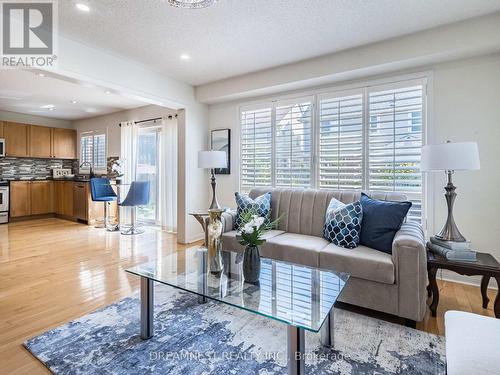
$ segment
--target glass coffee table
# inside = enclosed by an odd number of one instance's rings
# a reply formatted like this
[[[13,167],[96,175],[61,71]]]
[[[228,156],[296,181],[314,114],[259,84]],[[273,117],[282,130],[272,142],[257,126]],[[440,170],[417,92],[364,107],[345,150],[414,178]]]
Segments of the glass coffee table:
[[[160,259],[136,266],[125,271],[141,277],[141,326],[140,330],[142,339],[150,339],[153,335],[153,284],[157,282],[198,295],[198,303],[205,303],[210,299],[287,324],[287,353],[289,374],[304,374],[305,330],[319,333],[321,344],[333,348],[334,316],[334,306],[349,278],[348,274],[299,265],[281,261],[262,258],[260,280],[258,285],[244,283],[242,266],[243,262],[243,254],[235,252],[223,252],[224,271],[216,275],[208,271],[207,249],[203,248],[191,248],[182,253],[175,253]]]

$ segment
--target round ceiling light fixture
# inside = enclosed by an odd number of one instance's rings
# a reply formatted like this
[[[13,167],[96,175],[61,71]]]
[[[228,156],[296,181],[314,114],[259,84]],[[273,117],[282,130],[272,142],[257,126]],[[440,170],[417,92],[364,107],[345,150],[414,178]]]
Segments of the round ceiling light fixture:
[[[171,5],[175,7],[186,8],[190,8],[194,9],[199,8],[206,8],[213,5],[218,1],[216,0],[167,0],[167,2]]]

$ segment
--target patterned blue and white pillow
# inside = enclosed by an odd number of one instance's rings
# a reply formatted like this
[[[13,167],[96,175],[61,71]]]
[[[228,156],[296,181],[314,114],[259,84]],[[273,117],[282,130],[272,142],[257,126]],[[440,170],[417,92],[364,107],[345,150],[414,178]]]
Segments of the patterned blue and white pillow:
[[[241,224],[240,215],[241,213],[253,208],[257,211],[258,216],[266,218],[265,223],[269,223],[270,219],[271,205],[271,192],[268,192],[258,197],[253,200],[248,195],[244,195],[237,192],[235,194],[235,198],[237,206],[237,212],[235,228],[239,229]]]
[[[363,216],[362,207],[359,201],[354,202],[347,205],[332,197],[326,212],[324,229],[323,234],[324,238],[330,241],[334,244],[338,246],[351,249],[359,246],[362,218]]]

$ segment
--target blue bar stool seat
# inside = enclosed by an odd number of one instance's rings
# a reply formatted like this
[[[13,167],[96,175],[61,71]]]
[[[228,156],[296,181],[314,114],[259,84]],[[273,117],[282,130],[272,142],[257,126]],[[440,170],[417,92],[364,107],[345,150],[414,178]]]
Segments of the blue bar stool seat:
[[[150,181],[132,181],[129,191],[126,197],[123,202],[121,202],[120,206],[127,207],[132,207],[132,223],[130,228],[125,228],[121,226],[121,233],[127,235],[140,234],[144,232],[144,229],[138,227],[136,219],[136,210],[138,206],[144,206],[149,204],[150,196]]]
[[[116,226],[112,228],[109,227],[108,218],[108,207],[109,203],[113,201],[117,201],[117,196],[110,183],[107,178],[92,178],[90,181],[90,185],[91,197],[93,201],[98,202],[104,202],[104,214],[103,223],[95,226],[100,228],[104,227],[108,230],[117,230]]]

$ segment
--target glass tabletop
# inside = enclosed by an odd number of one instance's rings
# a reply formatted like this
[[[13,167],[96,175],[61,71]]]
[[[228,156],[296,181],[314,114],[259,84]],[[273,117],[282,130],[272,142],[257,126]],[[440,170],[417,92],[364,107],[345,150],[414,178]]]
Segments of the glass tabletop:
[[[260,283],[256,285],[244,282],[242,265],[243,261],[243,254],[234,252],[223,252],[224,270],[219,274],[213,274],[207,270],[206,249],[189,248],[183,253],[176,253],[126,270],[127,272],[239,308],[314,332],[318,332],[347,282],[349,274],[331,271],[263,258],[261,264]]]

